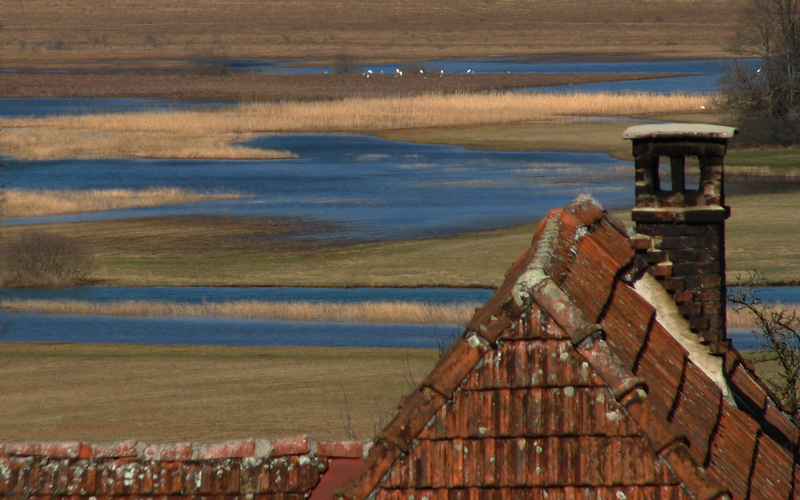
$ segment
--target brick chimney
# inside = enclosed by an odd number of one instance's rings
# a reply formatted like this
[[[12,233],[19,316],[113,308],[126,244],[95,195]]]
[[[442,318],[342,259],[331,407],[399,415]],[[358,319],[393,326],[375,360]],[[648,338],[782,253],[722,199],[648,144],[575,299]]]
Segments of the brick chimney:
[[[634,244],[649,262],[648,271],[660,280],[679,307],[694,333],[698,334],[714,354],[727,352],[725,301],[725,242],[724,225],[731,212],[725,204],[723,179],[724,161],[728,140],[738,132],[736,128],[699,124],[655,124],[629,127],[622,137],[633,141],[633,155],[635,159],[636,201],[632,214],[639,238]],[[686,159],[687,155],[699,159],[699,186],[695,189],[686,189]],[[661,185],[659,170],[662,157],[670,165],[669,190]]]

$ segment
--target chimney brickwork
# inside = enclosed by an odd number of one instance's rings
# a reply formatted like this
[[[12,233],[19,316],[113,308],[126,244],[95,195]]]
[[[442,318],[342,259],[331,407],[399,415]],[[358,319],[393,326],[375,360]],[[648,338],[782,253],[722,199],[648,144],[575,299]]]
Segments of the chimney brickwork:
[[[724,159],[728,140],[737,132],[735,128],[693,124],[659,124],[629,127],[622,138],[632,140],[636,177],[636,203],[631,215],[640,239],[637,247],[649,265],[648,271],[660,281],[678,305],[694,333],[700,336],[713,352],[721,354],[727,351],[725,291],[725,221],[731,213],[724,200]],[[698,189],[686,189],[686,156],[697,157],[700,171]],[[663,158],[669,165],[669,189],[662,188],[659,170]]]

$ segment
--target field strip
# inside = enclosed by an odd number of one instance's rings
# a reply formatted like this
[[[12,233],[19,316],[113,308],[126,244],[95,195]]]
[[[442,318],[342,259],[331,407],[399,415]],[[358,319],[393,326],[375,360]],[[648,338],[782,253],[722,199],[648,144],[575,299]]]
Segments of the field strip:
[[[110,303],[67,300],[14,300],[7,303],[9,311],[75,315],[100,315],[146,317],[221,317],[294,321],[424,324],[465,324],[480,304],[473,302],[453,304],[437,304],[422,302],[396,302],[388,301],[349,303],[241,301],[214,303],[191,304],[178,302],[130,300]]]

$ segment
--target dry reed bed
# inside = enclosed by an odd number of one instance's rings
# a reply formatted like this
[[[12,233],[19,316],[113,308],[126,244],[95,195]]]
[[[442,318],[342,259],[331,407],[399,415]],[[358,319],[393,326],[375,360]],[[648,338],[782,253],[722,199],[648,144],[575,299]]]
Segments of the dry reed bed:
[[[252,137],[236,134],[198,135],[188,132],[140,131],[132,130],[124,132],[112,131],[101,132],[82,128],[69,128],[41,126],[29,123],[22,128],[0,129],[0,149],[5,154],[19,158],[34,160],[69,158],[164,158],[191,159],[283,159],[297,157],[288,151],[252,148],[234,144]],[[149,118],[158,122],[159,117]]]
[[[121,189],[86,190],[43,190],[9,189],[5,191],[5,202],[2,208],[4,217],[30,217],[99,211],[127,208],[181,204],[209,200],[225,200],[242,198],[243,195],[232,193],[201,193],[179,188],[156,187],[143,190]]]
[[[778,170],[764,166],[727,166],[725,174],[727,182],[736,182],[741,183],[751,180],[780,182],[781,181],[795,181],[800,180],[800,168]]]
[[[434,304],[422,302],[393,302],[389,301],[348,303],[242,301],[215,303],[191,304],[176,302],[131,300],[107,303],[70,300],[15,300],[6,303],[12,311],[54,314],[132,316],[171,317],[225,317],[271,319],[293,321],[317,321],[371,323],[444,324],[465,324],[480,304],[473,302],[453,304]],[[745,311],[736,311],[729,306],[726,320],[729,327],[740,328],[757,327],[754,318]],[[800,306],[793,304],[777,304],[773,306],[800,313]]]
[[[472,302],[455,304],[433,304],[422,302],[383,302],[341,303],[244,301],[217,303],[191,304],[175,302],[130,300],[111,303],[65,300],[15,300],[8,303],[9,310],[53,314],[131,316],[172,317],[225,317],[271,319],[293,321],[315,321],[373,323],[439,324],[467,323],[479,303]]]
[[[36,119],[0,119],[0,150],[20,158],[93,157],[134,157],[138,156],[189,157],[208,142],[214,147],[195,157],[209,157],[212,152],[250,155],[252,149],[230,144],[259,134],[287,132],[367,132],[391,129],[442,127],[560,120],[576,116],[600,117],[631,116],[661,113],[692,112],[711,105],[709,96],[684,94],[606,93],[598,94],[487,93],[446,95],[436,94],[408,97],[374,98],[351,98],[337,101],[303,102],[252,103],[222,110],[173,111],[51,117]],[[53,146],[68,143],[67,147]]]
[[[745,310],[736,311],[732,307],[728,307],[727,314],[727,327],[754,327],[758,326],[752,314]],[[794,313],[800,316],[800,306],[795,304],[786,304],[778,303],[773,305],[768,309],[777,310],[784,310],[791,314]]]

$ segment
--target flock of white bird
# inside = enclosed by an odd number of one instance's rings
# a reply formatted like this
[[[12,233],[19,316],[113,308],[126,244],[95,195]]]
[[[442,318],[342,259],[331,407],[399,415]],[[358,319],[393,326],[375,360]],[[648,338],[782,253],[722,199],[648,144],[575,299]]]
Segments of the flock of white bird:
[[[400,68],[396,68],[393,74],[396,77],[405,75],[404,73]],[[367,71],[361,74],[368,78],[375,73],[371,70],[367,70]],[[443,69],[438,72],[440,78],[444,76],[445,71]],[[474,70],[468,69],[465,74],[475,74]],[[425,71],[420,68],[419,73],[424,75]],[[385,74],[382,69],[380,72],[381,75]]]

